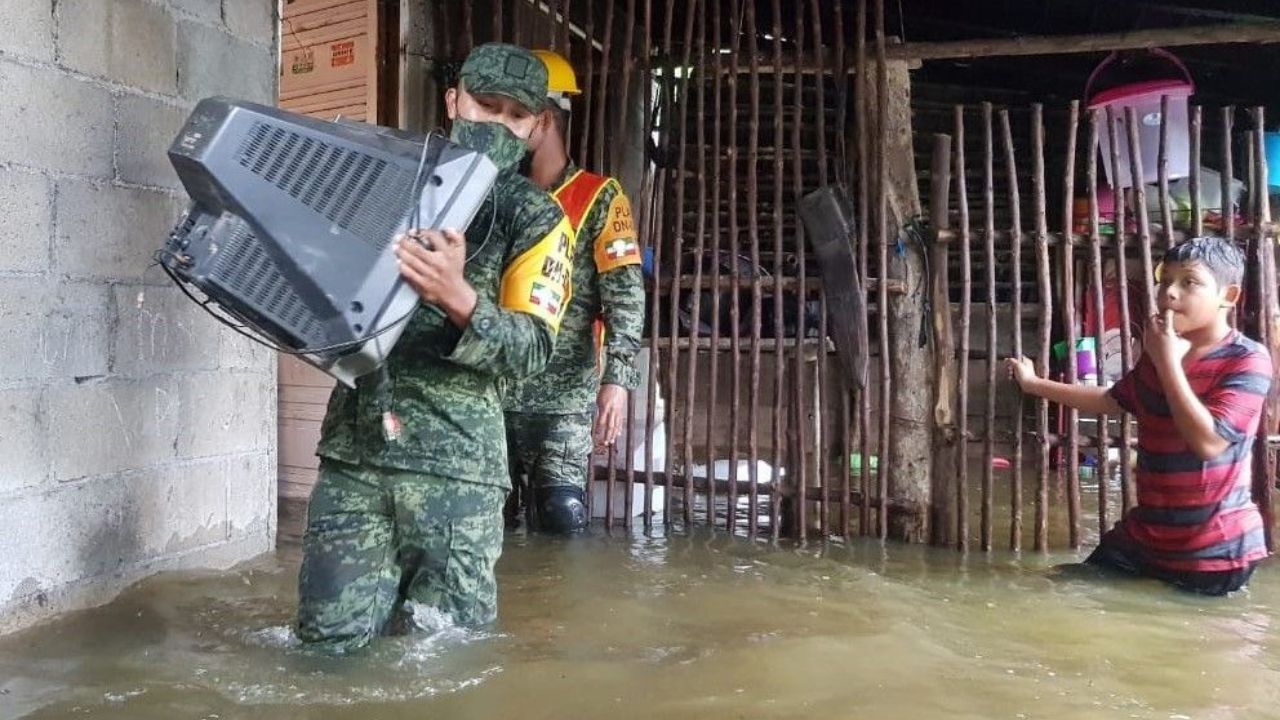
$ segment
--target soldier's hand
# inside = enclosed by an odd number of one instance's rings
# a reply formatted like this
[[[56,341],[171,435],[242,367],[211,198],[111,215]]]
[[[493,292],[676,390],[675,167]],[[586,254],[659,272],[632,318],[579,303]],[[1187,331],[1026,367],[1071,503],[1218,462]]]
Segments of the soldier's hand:
[[[612,446],[619,436],[626,415],[628,391],[619,385],[604,384],[599,391],[597,401],[597,414],[593,431],[593,439],[597,448]]]
[[[424,301],[440,307],[457,327],[465,327],[470,318],[476,303],[475,291],[465,279],[464,272],[466,246],[464,236],[456,230],[448,229],[442,231],[417,229],[397,238],[395,250],[401,274]]]

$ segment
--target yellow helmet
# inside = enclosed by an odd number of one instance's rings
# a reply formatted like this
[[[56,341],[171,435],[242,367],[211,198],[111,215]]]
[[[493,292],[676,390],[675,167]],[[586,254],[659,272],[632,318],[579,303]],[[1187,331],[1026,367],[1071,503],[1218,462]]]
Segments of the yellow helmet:
[[[566,95],[576,95],[581,93],[574,70],[568,60],[557,52],[549,50],[534,50],[533,52],[546,66],[548,77],[548,96],[555,99],[559,99]]]

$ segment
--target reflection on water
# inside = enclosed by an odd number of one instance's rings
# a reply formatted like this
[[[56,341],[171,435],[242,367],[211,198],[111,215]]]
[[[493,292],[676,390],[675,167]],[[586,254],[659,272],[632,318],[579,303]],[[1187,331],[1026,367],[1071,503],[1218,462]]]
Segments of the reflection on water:
[[[424,629],[412,636],[384,639],[358,658],[324,658],[298,647],[288,628],[295,603],[296,553],[263,558],[231,573],[170,573],[142,583],[110,605],[0,640],[0,718],[274,718],[695,718],[1280,718],[1280,652],[1274,620],[1280,604],[1280,565],[1260,569],[1249,591],[1219,601],[1183,596],[1150,581],[1103,583],[1085,579],[1053,580],[1045,570],[1074,556],[971,555],[862,541],[846,546],[775,546],[706,533],[668,538],[598,533],[571,541],[512,536],[500,564],[501,620],[484,632],[456,628],[440,617],[419,613]]]

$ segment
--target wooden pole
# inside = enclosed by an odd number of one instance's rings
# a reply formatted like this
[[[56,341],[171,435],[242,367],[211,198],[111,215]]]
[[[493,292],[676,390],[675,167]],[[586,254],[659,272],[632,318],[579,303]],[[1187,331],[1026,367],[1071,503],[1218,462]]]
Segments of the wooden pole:
[[[783,269],[783,190],[785,179],[783,122],[784,118],[783,88],[784,84],[782,46],[782,15],[781,0],[772,0],[773,70],[774,87],[773,94],[773,207],[773,277],[781,280]],[[773,442],[772,463],[774,471],[770,501],[770,531],[774,541],[779,538],[781,518],[781,478],[778,471],[782,466],[784,376],[785,367],[783,301],[784,295],[780,286],[775,285],[772,290],[773,303],[774,343],[772,360],[774,373],[773,384]],[[865,224],[865,215],[859,218],[859,225]]]
[[[885,280],[889,277],[889,247],[888,176],[885,159],[887,151],[887,72],[884,0],[875,0],[875,24],[878,121],[876,125],[876,208],[877,230],[879,234],[879,277]],[[881,358],[881,397],[879,461],[877,470],[878,492],[881,504],[879,510],[879,534],[882,540],[887,537],[889,522],[888,476],[891,472],[889,452],[892,435],[892,388],[888,317],[888,303],[887,284],[882,282],[879,286],[877,311],[879,316],[879,334]]]
[[[1121,319],[1121,352],[1123,373],[1127,373],[1134,367],[1131,355],[1131,318],[1129,305],[1127,255],[1123,234],[1126,224],[1124,193],[1118,189],[1113,191],[1116,229],[1116,267]],[[1131,474],[1131,457],[1132,421],[1128,412],[1121,415],[1121,437],[1122,517],[1137,500]],[[1112,108],[1108,106],[1106,114],[1109,137],[1111,177],[1119,179],[1120,175],[1119,150],[1115,119]]]
[[[751,329],[749,372],[748,445],[750,491],[749,496],[748,534],[752,539],[757,535],[759,482],[758,471],[759,447],[758,425],[760,414],[762,297],[759,226],[758,219],[758,183],[760,107],[760,63],[753,46],[750,63],[750,106],[747,189],[748,229],[750,241],[751,283]],[[748,37],[755,38],[757,34],[755,2],[748,2],[746,14],[746,30]]]
[[[961,314],[959,336],[958,409],[959,458],[956,477],[958,546],[961,551],[967,551],[969,547],[969,505],[967,441],[969,437],[968,404],[969,364],[972,279],[970,224],[966,175],[964,108],[958,105],[954,109],[955,158],[954,170],[959,218],[961,277]]]
[[[873,184],[873,166],[870,153],[868,121],[872,113],[869,95],[872,87],[867,69],[867,0],[859,0],[855,22],[855,77],[857,92],[855,99],[855,125],[858,171],[857,183],[858,193],[858,263],[860,275],[869,293],[870,228],[872,223],[870,204],[870,191]],[[870,536],[872,528],[871,507],[871,407],[872,390],[869,383],[859,394],[859,475],[862,500],[860,507],[860,534]],[[867,324],[859,323],[860,327],[868,330],[859,338],[870,354],[871,342]]]
[[[1089,209],[1088,227],[1090,247],[1091,281],[1096,318],[1095,333],[1095,363],[1097,382],[1102,385],[1102,353],[1105,335],[1105,306],[1103,264],[1103,257],[1097,194],[1099,126],[1101,119],[1098,111],[1092,110],[1090,116],[1086,177]],[[1105,533],[1109,528],[1108,485],[1110,476],[1109,467],[1109,419],[1106,414],[1097,415],[1096,442],[1097,453],[1095,467],[1098,486],[1098,518],[1099,534]]]
[[[1254,144],[1257,149],[1255,174],[1258,185],[1258,199],[1255,246],[1258,258],[1259,291],[1257,295],[1259,340],[1269,349],[1272,358],[1280,358],[1280,307],[1277,303],[1276,242],[1272,234],[1270,204],[1268,193],[1268,163],[1265,151],[1265,109],[1257,106],[1254,110],[1255,125],[1253,129]],[[1272,382],[1260,422],[1259,436],[1254,448],[1255,460],[1254,497],[1263,517],[1264,531],[1268,550],[1274,547],[1276,459],[1267,442],[1268,436],[1276,430],[1280,416],[1280,394],[1274,368]]]
[[[1235,241],[1234,206],[1232,200],[1231,187],[1233,179],[1232,136],[1235,107],[1228,106],[1221,109],[1222,127],[1221,150],[1222,154],[1221,161],[1222,165],[1221,176],[1221,194],[1220,209],[1222,221],[1222,235],[1229,240]]]
[[[1158,179],[1159,201],[1161,216],[1162,232],[1164,236],[1164,248],[1172,247],[1174,243],[1174,224],[1169,193],[1169,172],[1168,163],[1169,127],[1168,116],[1169,98],[1166,94],[1161,99],[1160,139],[1158,157]]]
[[[948,245],[936,241],[937,232],[948,228],[950,220],[949,208],[951,179],[952,137],[945,134],[935,134],[932,159],[930,201],[931,225],[936,235],[931,246],[930,264],[933,270],[930,290],[932,301],[935,366],[935,423],[932,505],[932,545],[950,545],[956,530],[956,505],[951,480],[957,473],[959,461],[958,451],[964,444],[957,442],[955,415],[958,389],[955,346],[950,307]]]
[[[716,52],[714,56],[714,99],[712,145],[713,172],[712,183],[712,249],[709,256],[714,290],[711,294],[711,350],[709,354],[709,386],[706,423],[706,448],[708,524],[715,528],[715,510],[717,501],[714,465],[717,455],[718,439],[715,426],[719,414],[718,393],[720,383],[719,352],[721,296],[721,233],[723,228],[721,220],[721,190],[723,183],[722,137],[723,93],[722,53]],[[720,31],[723,8],[723,0],[713,0],[710,34],[717,49],[720,45]]]
[[[1052,281],[1048,248],[1047,199],[1045,180],[1044,134],[1042,105],[1036,104],[1032,105],[1033,189],[1035,200],[1036,232],[1035,239],[1038,263],[1040,309],[1039,314],[1039,365],[1046,374],[1050,366],[1050,334],[1053,309]],[[1049,460],[1049,447],[1046,439],[1049,433],[1048,401],[1040,398],[1037,403],[1039,442],[1039,479],[1036,511],[1035,550],[1043,552],[1048,548]]]
[[[1134,216],[1137,222],[1140,254],[1142,265],[1146,303],[1146,317],[1149,322],[1156,312],[1154,292],[1154,274],[1149,217],[1147,206],[1143,164],[1140,151],[1138,121],[1134,107],[1127,107],[1125,115],[1128,133],[1130,166],[1135,198]]]
[[[828,535],[829,507],[826,500],[827,472],[828,435],[825,409],[828,401],[827,372],[828,368],[826,299],[824,289],[818,288],[820,310],[813,412],[817,424],[813,436],[814,476],[816,485],[825,489],[818,504],[818,529],[821,537],[825,539]],[[828,164],[824,82],[825,68],[820,68],[820,72],[814,79],[814,101],[817,138],[818,180],[820,186],[828,185]],[[823,48],[822,14],[819,7],[819,0],[810,0],[812,28],[812,45],[815,56],[821,56]],[[804,259],[808,246],[801,249],[800,257]],[[747,2],[748,8],[754,7],[754,2]]]
[[[1020,193],[1010,119],[1008,110],[1002,110],[1000,115],[1010,199],[1010,227],[1011,265],[1013,276],[1012,311],[1013,323],[1013,355],[1020,358],[1024,353],[1021,328],[1022,306],[1022,253],[1023,237]],[[1013,453],[1010,539],[1010,548],[1016,552],[1022,550],[1023,518],[1023,504],[1024,419],[1020,404],[1014,418],[1014,449]],[[996,361],[993,357],[990,361],[993,365]],[[996,394],[993,386],[991,394]]]
[[[809,400],[808,385],[806,377],[804,340],[807,333],[805,320],[807,295],[803,288],[807,274],[804,231],[802,223],[797,223],[794,236],[799,279],[802,287],[796,298],[797,327],[796,331],[793,375],[795,379],[793,404],[796,421],[795,429],[799,495],[795,507],[795,518],[797,537],[802,543],[808,538],[808,514],[807,489],[809,485],[806,411]],[[793,185],[794,201],[798,207],[804,190],[802,147],[802,131],[805,115],[803,92],[804,78],[802,72],[795,72],[794,79],[792,129],[793,161]],[[804,52],[805,38],[805,17],[804,4],[798,1],[795,5],[796,34],[795,38],[796,68]]]
[[[987,357],[986,365],[987,379],[984,425],[981,513],[981,549],[988,552],[993,548],[994,441],[996,401],[997,360],[996,269],[994,183],[994,155],[992,105],[988,101],[981,105],[983,123],[984,199],[984,228],[986,283]]]
[[[1203,235],[1203,210],[1201,196],[1202,130],[1202,107],[1197,105],[1191,107],[1190,128],[1190,169],[1189,186],[1191,197],[1191,227],[1192,235],[1198,237]]]
[[[1074,408],[1067,408],[1068,433],[1067,466],[1069,541],[1073,550],[1080,547],[1081,500],[1079,478],[1079,412]],[[1062,273],[1064,298],[1062,309],[1067,346],[1066,381],[1072,384],[1078,383],[1076,356],[1077,335],[1075,309],[1076,298],[1075,261],[1073,243],[1062,243],[1063,261]],[[1071,235],[1079,112],[1079,101],[1072,101],[1069,108],[1064,177],[1063,212],[1062,220],[1064,237]]]

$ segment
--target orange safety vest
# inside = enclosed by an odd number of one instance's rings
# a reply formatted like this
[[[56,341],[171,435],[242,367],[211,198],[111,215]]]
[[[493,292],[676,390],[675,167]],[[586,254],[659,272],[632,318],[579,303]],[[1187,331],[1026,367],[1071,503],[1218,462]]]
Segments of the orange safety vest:
[[[605,188],[609,178],[579,169],[552,193],[566,215],[576,234],[580,232],[583,223],[589,211]],[[596,354],[597,373],[603,373],[603,349],[605,333],[603,317],[598,315],[593,322],[593,335]],[[578,236],[577,253],[588,249],[582,245],[582,238]]]

